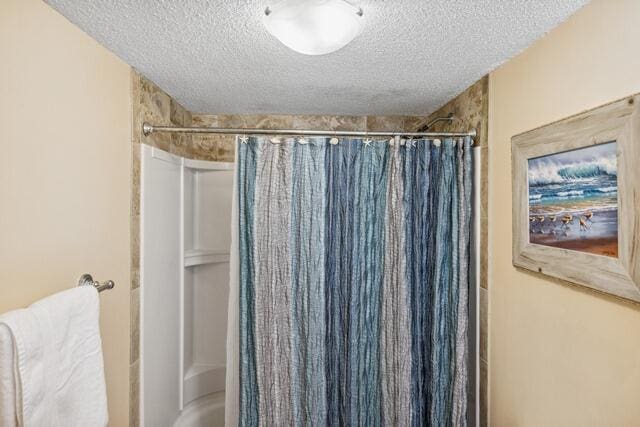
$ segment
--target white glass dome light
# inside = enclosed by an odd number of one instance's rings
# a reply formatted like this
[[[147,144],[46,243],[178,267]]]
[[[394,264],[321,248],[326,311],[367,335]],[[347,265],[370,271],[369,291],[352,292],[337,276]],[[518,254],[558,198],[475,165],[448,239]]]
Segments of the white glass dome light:
[[[350,42],[360,33],[363,23],[363,11],[344,0],[282,0],[266,8],[264,18],[264,25],[269,32],[285,45],[296,52],[308,55],[323,55],[339,50]]]

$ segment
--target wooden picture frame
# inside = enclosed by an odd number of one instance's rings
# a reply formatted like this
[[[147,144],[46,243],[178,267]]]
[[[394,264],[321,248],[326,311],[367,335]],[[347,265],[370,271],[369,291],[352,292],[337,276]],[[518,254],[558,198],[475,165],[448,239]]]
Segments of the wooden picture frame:
[[[512,141],[513,225],[513,244],[512,253],[514,266],[537,272],[640,303],[640,93],[626,98],[515,136]],[[583,148],[615,142],[615,157],[617,164],[617,256],[607,256],[529,242],[534,231],[531,223],[536,221],[536,217],[530,216],[530,191],[537,191],[535,182],[530,189],[529,166],[538,159],[551,158],[557,153],[578,152]],[[550,229],[554,236],[562,227],[544,228],[544,221],[557,220],[551,213],[548,217],[540,216],[542,234]],[[584,226],[585,218],[580,216],[580,227]],[[565,213],[565,220],[573,216]]]

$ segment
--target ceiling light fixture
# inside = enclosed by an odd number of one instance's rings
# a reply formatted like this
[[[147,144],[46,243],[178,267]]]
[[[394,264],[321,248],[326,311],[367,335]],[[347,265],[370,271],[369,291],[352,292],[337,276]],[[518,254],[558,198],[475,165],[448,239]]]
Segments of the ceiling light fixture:
[[[344,0],[282,0],[271,6],[266,8],[264,18],[264,25],[269,32],[286,46],[297,52],[309,55],[323,55],[339,50],[350,42],[360,33],[363,23],[363,11]]]

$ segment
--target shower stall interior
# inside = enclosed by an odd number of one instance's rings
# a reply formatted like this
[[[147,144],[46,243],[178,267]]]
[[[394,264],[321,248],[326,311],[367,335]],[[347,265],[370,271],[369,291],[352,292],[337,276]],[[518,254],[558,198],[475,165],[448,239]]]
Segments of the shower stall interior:
[[[224,406],[226,338],[233,173],[233,164],[186,159],[142,144],[141,195],[141,335],[140,339],[141,381],[141,425],[150,427],[179,426],[224,426]]]

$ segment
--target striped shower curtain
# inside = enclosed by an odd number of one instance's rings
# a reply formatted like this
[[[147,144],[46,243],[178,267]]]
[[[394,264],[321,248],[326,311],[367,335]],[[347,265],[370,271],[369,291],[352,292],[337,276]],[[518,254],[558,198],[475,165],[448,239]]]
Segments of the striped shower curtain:
[[[298,138],[271,139],[252,137],[238,143],[235,195],[236,215],[232,291],[228,373],[227,424],[246,426],[466,426],[467,403],[469,251],[472,178],[471,139],[369,141],[360,139]]]

